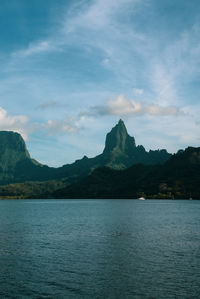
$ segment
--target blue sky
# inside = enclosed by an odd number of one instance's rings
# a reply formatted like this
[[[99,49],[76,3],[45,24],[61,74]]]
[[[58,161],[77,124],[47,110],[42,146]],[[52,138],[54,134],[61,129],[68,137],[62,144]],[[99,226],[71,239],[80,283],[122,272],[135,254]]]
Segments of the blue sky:
[[[122,118],[130,134],[135,137],[137,144],[143,144],[146,149],[167,148],[171,153],[188,146],[200,146],[200,116],[200,4],[200,0],[102,0],[43,0],[15,0],[9,1],[1,0],[0,12],[0,130],[13,130],[21,133],[25,139],[31,156],[43,163],[53,166],[58,166],[79,159],[84,155],[91,157],[97,155],[103,150],[106,133]]]

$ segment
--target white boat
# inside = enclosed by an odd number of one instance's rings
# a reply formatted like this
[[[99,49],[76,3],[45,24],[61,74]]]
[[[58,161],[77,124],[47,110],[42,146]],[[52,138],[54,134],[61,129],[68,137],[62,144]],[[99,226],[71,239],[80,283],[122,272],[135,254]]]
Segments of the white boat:
[[[141,197],[137,199],[141,200],[145,200],[145,198],[143,197]]]

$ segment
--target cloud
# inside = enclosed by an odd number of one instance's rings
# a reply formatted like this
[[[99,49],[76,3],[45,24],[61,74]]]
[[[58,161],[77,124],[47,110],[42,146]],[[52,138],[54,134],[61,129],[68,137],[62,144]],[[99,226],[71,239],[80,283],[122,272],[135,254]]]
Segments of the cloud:
[[[48,101],[44,102],[37,106],[37,109],[45,110],[46,109],[53,108],[59,106],[59,103],[55,101]]]
[[[7,63],[6,59],[2,59],[1,71],[3,75],[1,79],[1,97],[6,101],[21,108],[21,114],[26,114],[26,109],[33,119],[24,124],[20,123],[18,130],[25,132],[28,137],[30,130],[41,131],[44,136],[52,135],[56,136],[66,134],[67,140],[77,138],[73,134],[77,133],[81,127],[78,118],[80,108],[89,107],[82,115],[86,115],[86,126],[98,145],[102,126],[105,131],[112,125],[111,121],[119,116],[130,116],[127,120],[133,128],[144,131],[142,144],[149,137],[149,144],[156,144],[154,136],[160,135],[164,143],[176,145],[186,142],[181,140],[192,136],[195,145],[198,136],[199,126],[193,126],[193,122],[199,120],[199,109],[197,105],[199,97],[199,73],[200,59],[199,26],[176,26],[170,27],[170,19],[166,22],[164,15],[159,13],[158,18],[154,18],[160,4],[154,8],[154,1],[144,0],[139,1],[131,0],[98,0],[88,1],[72,1],[66,5],[66,14],[63,10],[59,18],[59,24],[47,32],[46,38],[39,36],[25,47],[18,45],[22,49],[8,56],[12,63]],[[175,117],[185,111],[184,108],[187,103],[194,103],[195,117],[189,117],[187,113]],[[68,109],[60,109],[62,105],[55,102],[68,102]],[[70,121],[66,116],[65,112],[78,116]],[[87,116],[110,115],[102,122],[101,118]],[[115,98],[120,92],[126,95]],[[3,76],[9,76],[6,83]],[[91,126],[87,121],[94,121]],[[34,109],[37,105],[41,111]],[[191,14],[192,22],[196,21]],[[61,58],[59,51],[64,52]],[[152,131],[148,131],[152,123]],[[44,98],[51,100],[43,102]],[[19,81],[22,75],[23,82]],[[49,55],[51,51],[51,57],[51,61]]]
[[[35,132],[44,131],[46,136],[50,136],[58,134],[75,133],[77,133],[81,128],[81,121],[85,118],[83,117],[75,117],[70,116],[62,120],[48,120],[47,123],[42,122],[38,123],[31,121],[27,116],[23,115],[9,115],[6,110],[1,107],[0,108],[0,131],[3,130],[8,131],[12,131],[20,133],[25,140],[28,140],[29,135]]]
[[[8,115],[6,110],[1,107],[0,108],[0,130],[10,131],[14,131],[20,133],[26,141],[28,139],[28,135],[34,130],[34,126],[31,125],[27,116],[23,115]]]
[[[155,93],[156,101],[161,104],[165,105],[176,102],[178,97],[177,94],[177,89],[175,85],[176,79],[176,77],[174,73],[169,71],[167,66],[163,66],[163,65],[158,63],[157,65],[155,62],[152,78],[151,77],[152,86],[151,86]]]
[[[57,60],[56,53],[61,51],[66,54],[70,47],[81,49],[82,52],[91,53],[91,57],[100,53],[100,57],[99,61],[105,69],[110,69],[114,76],[119,77],[122,82],[122,78],[134,80],[135,71],[130,64],[130,60],[134,64],[134,52],[143,53],[142,49],[137,43],[144,42],[142,34],[137,32],[132,27],[132,30],[124,25],[120,18],[123,18],[137,7],[138,3],[142,5],[148,0],[95,0],[91,2],[83,1],[78,1],[67,7],[67,11],[64,19],[59,22],[60,26],[50,33],[47,39],[34,41],[26,47],[12,53],[11,55],[10,70],[16,65],[16,68],[24,69],[24,63],[18,63],[29,58],[31,63],[32,56],[41,54],[44,62],[45,60],[45,53],[55,52],[55,60]],[[129,47],[127,47],[127,41],[129,41]],[[33,59],[33,66],[35,66],[35,62]]]
[[[141,102],[133,100],[129,100],[124,97],[123,95],[119,95],[116,99],[109,99],[105,105],[91,107],[89,114],[94,115],[108,115],[129,116],[137,116],[147,114],[147,115],[158,116],[176,115],[182,113],[178,107],[172,106],[162,106],[155,104],[148,104]]]
[[[59,45],[52,42],[54,41],[48,40],[42,40],[44,41],[39,41],[32,43],[29,44],[27,48],[13,52],[12,55],[13,58],[19,58],[17,57],[23,58],[31,56],[37,54],[39,54],[47,52],[57,51],[61,51],[61,48],[57,46]]]
[[[90,5],[83,5],[82,1],[80,5],[73,5],[67,17],[66,28],[67,32],[75,31],[78,27],[85,28],[95,30],[100,30],[108,26],[108,25],[112,25],[113,18],[115,18],[116,14],[124,9],[125,9],[126,5],[131,4],[132,7],[142,0],[114,0],[116,1],[110,0],[96,0]]]
[[[133,91],[135,95],[141,95],[145,92],[144,91],[143,89],[135,88],[134,87]]]
[[[57,108],[55,109],[62,109],[64,112],[66,107],[67,109],[68,105],[67,103],[63,103],[58,101],[46,101],[42,103],[37,106],[36,109],[41,110],[53,109]]]
[[[58,134],[72,133],[76,133],[79,131],[80,127],[79,123],[79,119],[75,117],[67,117],[66,119],[62,120],[48,120],[47,124],[45,124],[43,125],[43,129],[46,131],[48,136],[50,136]]]
[[[169,41],[161,51],[159,44],[160,40],[155,39],[153,43],[157,43],[157,49],[156,53],[155,58],[151,57],[150,62],[151,62],[150,73],[150,88],[154,91],[157,101],[162,104],[177,103],[181,104],[184,100],[188,101],[185,96],[183,92],[190,89],[192,82],[196,83],[199,77],[200,53],[200,45],[199,41],[200,27],[199,25],[193,25],[192,27],[180,32],[179,36],[173,41]],[[197,101],[199,96],[199,92],[194,84],[194,89],[191,93],[195,95]]]

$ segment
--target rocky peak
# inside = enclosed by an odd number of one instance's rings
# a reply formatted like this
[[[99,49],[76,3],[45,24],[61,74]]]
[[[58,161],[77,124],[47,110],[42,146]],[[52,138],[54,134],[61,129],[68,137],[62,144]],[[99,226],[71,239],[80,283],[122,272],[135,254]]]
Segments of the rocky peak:
[[[30,156],[27,149],[24,141],[20,134],[10,131],[0,131],[0,167],[6,170],[7,169],[11,169],[15,166],[17,162],[23,159],[30,158]]]
[[[125,126],[124,122],[120,119],[117,125],[114,127],[112,129],[107,135],[106,137],[105,148],[103,153],[109,153],[115,151],[121,152],[125,154],[129,152],[134,148],[136,147],[135,141],[134,137],[131,137],[127,132],[126,126]]]
[[[28,157],[30,157],[28,152],[24,141],[20,134],[12,131],[0,131],[0,150],[1,152],[5,150],[9,149],[17,151],[24,152],[24,154]]]

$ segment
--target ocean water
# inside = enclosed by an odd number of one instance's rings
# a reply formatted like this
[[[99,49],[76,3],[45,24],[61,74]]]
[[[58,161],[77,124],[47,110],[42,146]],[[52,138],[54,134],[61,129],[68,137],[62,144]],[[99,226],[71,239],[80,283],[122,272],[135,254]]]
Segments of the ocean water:
[[[0,203],[0,298],[116,298],[200,298],[200,201],[170,201],[165,200],[159,201],[151,200],[147,201],[129,200],[3,200]]]

